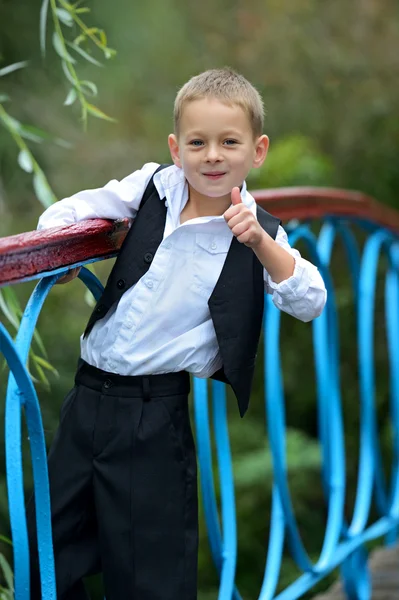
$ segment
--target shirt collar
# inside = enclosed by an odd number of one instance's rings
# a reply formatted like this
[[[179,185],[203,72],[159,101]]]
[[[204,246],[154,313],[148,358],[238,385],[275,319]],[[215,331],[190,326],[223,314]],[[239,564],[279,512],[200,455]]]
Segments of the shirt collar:
[[[183,198],[186,181],[183,170],[175,165],[166,168],[155,174],[154,178],[154,182],[161,199],[167,198],[170,202],[171,191],[178,186],[182,186],[181,191],[181,195]],[[256,215],[256,203],[254,199],[247,189],[246,181],[244,180],[241,190],[241,197],[244,204]],[[222,216],[217,216],[216,218],[222,218]],[[184,207],[179,207],[180,211]]]

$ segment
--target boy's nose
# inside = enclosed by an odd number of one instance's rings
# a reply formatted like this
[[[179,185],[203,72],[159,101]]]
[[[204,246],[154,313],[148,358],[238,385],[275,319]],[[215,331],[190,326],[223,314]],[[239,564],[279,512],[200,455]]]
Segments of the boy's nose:
[[[206,157],[207,161],[212,162],[216,162],[220,160],[221,160],[221,158],[219,150],[217,147],[213,147],[209,146],[208,151]]]

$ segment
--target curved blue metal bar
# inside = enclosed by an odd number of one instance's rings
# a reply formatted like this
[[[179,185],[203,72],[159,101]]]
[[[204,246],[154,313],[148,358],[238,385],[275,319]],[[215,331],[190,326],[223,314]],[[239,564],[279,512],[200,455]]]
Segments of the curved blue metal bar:
[[[223,536],[221,532],[214,483],[209,418],[207,380],[194,378],[194,407],[199,468],[205,517],[212,556],[222,582],[219,594],[219,599],[230,598],[241,600],[239,592],[234,586],[237,546],[235,526],[229,532],[235,512],[234,488],[227,428],[225,391],[221,383],[217,382],[213,390],[214,394],[214,408],[215,414],[214,421],[219,437],[217,447],[218,451],[219,469],[226,467],[226,473],[220,472],[222,502]]]
[[[330,265],[333,246],[337,233],[341,237],[349,264],[355,307],[358,303],[358,282],[360,266],[360,258],[355,238],[347,226],[348,225],[340,225],[335,222],[327,222],[323,226],[319,236],[319,250],[325,265]],[[359,548],[342,563],[341,572],[345,590],[350,598],[357,598],[365,600],[369,597],[371,592],[370,581],[367,564],[367,554],[363,548]],[[336,368],[331,374],[332,378],[337,384],[337,389],[340,390],[339,358],[336,354],[330,364]],[[342,524],[342,535],[348,536],[348,528],[346,523],[343,519]],[[338,330],[338,324],[331,323],[330,332],[333,336]],[[338,349],[338,343],[334,343],[332,347]],[[331,423],[325,426],[331,427]],[[314,344],[317,346],[317,339]]]
[[[399,375],[397,367],[399,357],[395,337],[399,332],[399,317],[397,308],[399,304],[398,246],[391,236],[381,243],[380,249],[388,255],[389,262],[385,280],[385,311],[386,331],[388,350],[388,359],[390,370],[390,407],[393,429],[393,453],[394,459],[388,492],[386,483],[380,448],[377,442],[374,447],[375,455],[375,494],[376,504],[380,514],[392,514],[392,508],[398,502],[399,486],[398,477],[399,471],[396,459],[398,455],[399,443],[399,413],[398,405],[399,397]],[[396,540],[396,530],[392,530],[388,540],[392,542]],[[377,430],[375,426],[375,436],[377,441]],[[375,279],[378,273],[374,273]]]
[[[380,252],[383,245],[393,240],[392,234],[384,231],[377,231],[369,237],[364,247],[359,279],[358,334],[359,369],[361,413],[360,450],[358,482],[353,518],[348,530],[348,536],[356,536],[365,529],[369,515],[374,485],[376,461],[376,449],[378,441],[375,408],[374,343],[373,342],[375,289],[378,263]]]
[[[272,499],[271,519],[269,541],[266,564],[264,576],[260,593],[259,600],[271,600],[274,596],[277,586],[282,562],[285,534],[285,523],[284,512],[281,501],[279,492],[276,486],[273,486]]]
[[[367,542],[380,538],[385,535],[395,527],[395,523],[389,518],[384,517],[375,523],[357,537],[346,541],[338,545],[331,561],[326,569],[322,571],[312,573],[308,572],[301,576],[284,590],[275,597],[275,600],[291,600],[299,598],[332,571],[336,568],[343,564],[346,559],[352,555]],[[360,600],[366,600],[363,596]]]
[[[220,485],[223,540],[223,562],[221,574],[221,582],[219,592],[219,599],[232,598],[234,588],[237,554],[237,540],[234,483],[227,421],[226,400],[226,391],[224,383],[212,381],[213,414]]]
[[[390,366],[390,406],[392,418],[393,440],[393,464],[391,476],[391,485],[388,512],[394,519],[399,520],[399,370],[397,367],[399,363],[398,343],[399,333],[399,245],[396,243],[389,248],[390,262],[386,279],[385,300],[385,307],[387,326],[386,326],[388,350],[388,358]],[[396,528],[394,534],[396,539]]]
[[[59,277],[69,270],[65,269],[52,276],[41,280],[32,294],[24,312],[16,340],[14,344],[3,325],[0,330],[1,349],[11,370],[6,397],[6,430],[5,434],[6,452],[7,483],[15,569],[15,600],[26,600],[30,597],[29,554],[23,486],[23,473],[21,443],[21,407],[24,406],[30,444],[34,482],[36,505],[41,507],[36,513],[42,596],[47,600],[55,600],[56,596],[52,542],[46,447],[38,399],[29,375],[25,366],[37,321],[44,302],[50,290]],[[103,286],[92,273],[86,269],[82,269],[80,276],[96,297],[100,296]]]
[[[344,460],[342,422],[339,393],[331,379],[329,361],[318,362],[316,357],[316,370],[321,368],[322,373],[318,378],[318,397],[321,409],[326,412],[330,428],[323,427],[321,433],[322,443],[328,444],[328,437],[334,436],[334,453],[329,453],[326,463],[332,467],[326,469],[326,478],[330,480],[330,490],[326,533],[318,563],[312,565],[303,546],[296,523],[293,511],[287,482],[284,446],[285,433],[284,404],[279,345],[279,328],[281,313],[273,307],[269,298],[265,327],[267,338],[265,349],[265,369],[267,374],[265,387],[269,437],[274,463],[275,481],[280,494],[286,521],[288,539],[294,560],[303,571],[316,571],[324,568],[331,558],[334,552],[341,533],[344,503]],[[329,274],[319,259],[316,240],[307,228],[299,227],[289,239],[293,245],[301,238],[306,242],[314,260],[319,266],[325,278],[329,299],[325,311],[313,324],[314,330],[320,329],[318,341],[324,345],[319,350],[319,355],[329,356],[328,346],[335,341],[328,334],[328,321],[332,321],[334,315],[333,290]],[[328,447],[332,447],[331,442]]]
[[[96,276],[90,271],[87,268],[83,267],[80,272],[78,276],[90,291],[95,299],[97,302],[103,293],[104,287]]]
[[[358,277],[360,265],[360,260],[358,248],[354,235],[348,227],[334,220],[330,220],[322,225],[317,245],[321,263],[328,269],[331,261],[332,251],[336,237],[340,237],[343,243],[346,256],[348,260],[354,299],[357,305],[358,291]],[[320,352],[316,354],[316,370],[319,389],[326,382],[335,381],[335,392],[340,395],[340,384],[338,326],[337,310],[335,308],[327,313],[330,320],[328,324],[329,336],[335,339],[330,345],[330,351],[333,355],[329,365],[333,370],[329,378],[324,368],[325,359]],[[330,426],[327,412],[322,407],[319,411],[319,425],[322,439],[326,442],[322,444],[323,454],[323,482],[327,500],[329,496],[328,481],[330,477],[328,473],[330,467],[329,454],[334,451],[334,447],[328,447],[328,437],[325,432]],[[314,348],[325,348],[325,338],[326,332],[324,324],[316,323],[314,330]],[[339,432],[343,432],[342,418],[339,412],[333,424],[338,427]],[[341,406],[341,398],[338,401]],[[331,438],[334,440],[334,433]]]
[[[15,513],[10,515],[12,533],[14,544],[14,563],[20,563],[24,573],[22,577],[15,577],[15,600],[23,600],[30,585],[29,576],[28,547],[24,498],[20,488],[9,484],[13,469],[19,470],[19,479],[23,482],[22,467],[21,440],[21,402],[20,397],[21,383],[10,372],[6,401],[6,446],[8,491],[9,505]],[[34,471],[34,488],[38,506],[40,502],[41,510],[36,512],[42,593],[45,598],[55,598],[55,585],[50,516],[50,510],[47,468],[45,478],[38,479],[35,475],[36,462],[46,460],[45,444],[39,406],[35,393],[30,399],[29,407],[25,412],[30,441],[32,464]],[[35,326],[46,296],[59,276],[55,276],[47,280],[42,280],[36,287],[25,309],[15,343],[15,348],[21,364],[26,364]],[[47,532],[47,538],[42,539],[43,532]],[[18,438],[18,447],[14,442]],[[23,404],[29,399],[25,397]],[[15,545],[15,538],[19,542]]]
[[[42,548],[41,567],[43,574],[42,592],[44,597],[52,600],[56,598],[51,529],[50,508],[46,453],[43,430],[37,397],[30,377],[7,330],[0,324],[0,352],[4,355],[11,372],[13,380],[19,383],[19,392],[9,399],[6,406],[6,459],[7,483],[14,558],[14,591],[16,600],[25,600],[30,596],[29,563],[28,541],[25,516],[21,442],[21,406],[25,406],[26,417],[32,453],[32,462],[35,485],[39,488],[38,498],[41,508],[41,527],[38,533],[38,544]]]
[[[199,467],[205,518],[206,520],[210,546],[214,562],[218,572],[221,572],[223,561],[223,542],[220,527],[214,483],[209,419],[208,398],[207,381],[203,379],[194,378],[193,382],[194,386],[194,403],[196,435]]]

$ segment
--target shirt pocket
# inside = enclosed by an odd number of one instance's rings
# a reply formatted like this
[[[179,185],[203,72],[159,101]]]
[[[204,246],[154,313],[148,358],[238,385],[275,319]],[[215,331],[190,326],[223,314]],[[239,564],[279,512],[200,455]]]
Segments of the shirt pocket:
[[[193,282],[191,286],[192,291],[200,295],[208,300],[212,293],[218,280],[226,259],[227,254],[231,244],[232,237],[201,233],[196,235],[194,251],[193,270]]]

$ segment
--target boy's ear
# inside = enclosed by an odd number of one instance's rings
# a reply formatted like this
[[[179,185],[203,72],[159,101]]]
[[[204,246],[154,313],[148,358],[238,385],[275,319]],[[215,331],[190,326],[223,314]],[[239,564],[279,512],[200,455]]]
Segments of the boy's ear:
[[[258,139],[256,143],[255,151],[255,155],[253,164],[253,168],[257,168],[261,167],[266,158],[269,146],[269,138],[265,135],[261,135]]]
[[[177,138],[175,134],[170,134],[168,137],[168,143],[171,156],[172,159],[174,163],[177,167],[182,168],[180,158],[179,146]]]

